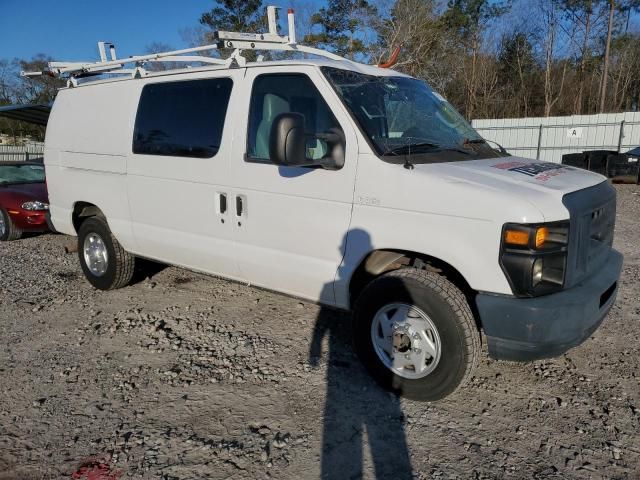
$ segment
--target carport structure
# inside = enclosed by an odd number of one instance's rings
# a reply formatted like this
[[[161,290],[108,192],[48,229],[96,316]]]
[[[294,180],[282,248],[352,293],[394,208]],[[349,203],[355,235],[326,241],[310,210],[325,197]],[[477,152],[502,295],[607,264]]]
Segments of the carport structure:
[[[0,107],[0,117],[2,117],[34,124],[46,127],[51,110],[51,104],[37,104],[35,105],[12,105]]]

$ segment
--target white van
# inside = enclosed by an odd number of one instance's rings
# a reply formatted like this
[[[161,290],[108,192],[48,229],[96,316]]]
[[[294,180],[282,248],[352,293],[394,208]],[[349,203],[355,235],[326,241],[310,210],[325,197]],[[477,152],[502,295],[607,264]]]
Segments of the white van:
[[[141,69],[146,61],[170,61],[190,50],[130,59],[105,59],[95,64],[54,64],[52,71],[70,76],[69,87],[60,90],[51,113],[46,136],[45,160],[52,223],[59,232],[78,237],[79,259],[89,283],[102,290],[124,287],[130,282],[136,257],[147,258],[255,285],[353,312],[355,349],[374,377],[386,387],[412,398],[435,401],[449,394],[471,377],[481,351],[481,330],[486,337],[490,356],[500,359],[529,360],[558,355],[586,340],[603,320],[615,300],[623,257],[612,248],[616,202],[615,191],[604,177],[584,170],[508,156],[491,148],[444,98],[422,81],[389,69],[364,65],[296,45],[287,36],[252,42],[220,32],[218,46],[316,53],[317,59],[246,62],[238,50],[227,60],[203,67],[150,72]],[[92,79],[91,73],[120,74]],[[136,66],[122,71],[128,61]]]

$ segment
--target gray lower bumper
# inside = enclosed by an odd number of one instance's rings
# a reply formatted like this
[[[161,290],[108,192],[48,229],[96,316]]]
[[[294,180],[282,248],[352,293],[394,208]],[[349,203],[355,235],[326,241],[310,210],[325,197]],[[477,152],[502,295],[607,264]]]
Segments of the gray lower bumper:
[[[615,301],[623,258],[619,252],[611,250],[609,257],[602,269],[589,277],[581,283],[571,288],[558,293],[541,297],[524,299],[487,294],[478,294],[476,300],[482,326],[487,337],[490,356],[497,359],[525,361],[557,356],[578,345],[588,338],[600,325]]]

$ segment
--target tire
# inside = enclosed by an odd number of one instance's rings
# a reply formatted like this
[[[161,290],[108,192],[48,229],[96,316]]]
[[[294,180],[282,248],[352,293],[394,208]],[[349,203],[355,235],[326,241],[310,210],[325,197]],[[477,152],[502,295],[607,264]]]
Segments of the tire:
[[[0,208],[0,213],[1,219],[0,225],[3,225],[0,229],[0,241],[12,241],[20,239],[22,237],[23,231],[16,226],[8,214],[4,209]]]
[[[134,272],[135,262],[135,257],[123,249],[111,232],[106,222],[102,217],[90,217],[81,224],[78,233],[78,256],[85,278],[96,288],[102,290],[109,290],[121,288],[128,285],[131,281]],[[87,241],[91,245],[99,245],[100,254],[96,254],[100,259],[99,263],[93,263],[93,270],[86,260],[90,261],[91,255],[86,255],[85,246]]]
[[[377,382],[384,388],[411,399],[426,401],[435,401],[446,397],[470,379],[477,364],[481,350],[479,333],[473,315],[464,295],[459,289],[444,277],[434,272],[412,268],[403,268],[380,276],[367,285],[356,302],[354,313],[354,347],[361,360]],[[423,350],[436,354],[418,357]],[[393,362],[401,362],[396,370]],[[405,362],[414,363],[407,366],[401,364]],[[391,338],[384,333],[392,333]]]

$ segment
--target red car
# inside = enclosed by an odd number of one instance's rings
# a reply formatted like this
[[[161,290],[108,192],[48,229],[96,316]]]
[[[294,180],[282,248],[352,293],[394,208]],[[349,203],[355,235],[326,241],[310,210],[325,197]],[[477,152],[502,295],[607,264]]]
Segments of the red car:
[[[19,239],[23,232],[41,232],[49,230],[47,217],[49,207],[47,190],[45,180],[45,170],[42,164],[23,162],[0,162],[0,241],[9,241]]]

